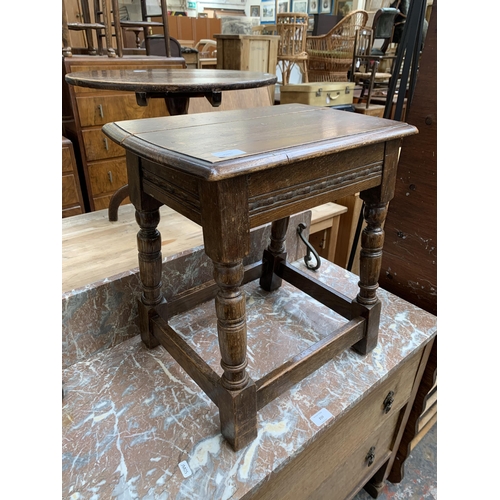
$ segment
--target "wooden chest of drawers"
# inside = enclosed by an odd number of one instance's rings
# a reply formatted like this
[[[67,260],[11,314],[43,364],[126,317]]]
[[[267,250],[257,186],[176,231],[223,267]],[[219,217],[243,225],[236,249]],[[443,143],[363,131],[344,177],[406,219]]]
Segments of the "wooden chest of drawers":
[[[84,205],[80,185],[76,162],[73,145],[70,140],[63,136],[62,139],[62,217],[67,217],[84,213]]]
[[[270,481],[267,488],[259,491],[258,500],[269,500],[277,498],[281,500],[314,499],[343,500],[352,496],[380,469],[383,476],[388,474],[383,465],[388,463],[394,451],[394,444],[398,442],[398,435],[404,425],[407,404],[412,402],[415,379],[421,377],[417,373],[427,350],[423,349],[419,353],[406,360],[383,382],[346,414],[345,414],[303,453],[299,455]]]
[[[181,58],[131,56],[124,58],[74,56],[63,60],[63,133],[74,145],[86,211],[92,211],[107,208],[111,197],[115,191],[127,183],[124,149],[108,140],[101,132],[101,127],[106,123],[116,121],[169,115],[165,103],[160,99],[151,100],[147,106],[141,107],[137,105],[134,92],[102,91],[68,85],[64,79],[65,74],[72,72],[105,69],[114,69],[181,68],[185,67],[185,60]]]

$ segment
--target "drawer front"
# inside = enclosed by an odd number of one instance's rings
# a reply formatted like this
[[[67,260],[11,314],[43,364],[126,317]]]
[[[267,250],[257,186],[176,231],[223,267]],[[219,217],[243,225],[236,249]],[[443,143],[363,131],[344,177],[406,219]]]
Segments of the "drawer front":
[[[62,176],[62,205],[64,209],[71,206],[80,204],[77,191],[77,187],[75,178],[73,174],[71,174]]]
[[[112,195],[105,195],[103,196],[93,197],[94,210],[98,210],[107,209],[109,208],[109,205]],[[123,205],[131,203],[129,197],[126,197],[122,202],[120,205]]]
[[[74,206],[76,207],[67,208],[63,208],[62,213],[62,218],[71,217],[69,216],[79,215],[84,213],[82,208],[79,206]]]
[[[138,106],[136,102],[135,94],[131,93],[123,93],[107,96],[98,96],[78,97],[76,100],[81,127],[101,126],[107,123],[117,121],[146,118],[161,116],[168,116],[168,112],[164,100],[158,98],[150,99],[147,106]]]
[[[62,172],[65,173],[73,173],[73,158],[71,154],[70,148],[68,147],[63,146],[62,149]]]
[[[105,136],[100,128],[95,129],[87,129],[82,131],[83,140],[85,149],[85,153],[87,161],[88,162],[116,157],[124,156],[125,152],[124,148]]]
[[[92,197],[95,197],[100,194],[112,194],[118,189],[128,183],[125,157],[119,158],[107,161],[94,163],[88,165],[88,170]]]
[[[335,470],[351,459],[353,454],[365,446],[365,443],[375,435],[379,435],[379,428],[391,433],[401,409],[409,399],[421,355],[415,355],[383,382],[371,393],[335,423],[317,440],[287,466],[278,473],[271,489],[258,495],[259,500],[273,500],[277,498],[284,500],[310,499],[319,486],[330,477]],[[393,400],[389,408],[384,402],[391,391]],[[355,487],[357,483],[352,485],[345,494]],[[376,468],[370,467],[374,472]]]
[[[370,478],[383,464],[389,457],[392,450],[398,419],[397,412],[378,429],[356,450],[348,457],[346,461],[336,468],[330,476],[320,485],[314,493],[309,496],[310,500],[344,500],[350,494],[356,493],[352,489],[357,489],[359,484],[365,484]]]

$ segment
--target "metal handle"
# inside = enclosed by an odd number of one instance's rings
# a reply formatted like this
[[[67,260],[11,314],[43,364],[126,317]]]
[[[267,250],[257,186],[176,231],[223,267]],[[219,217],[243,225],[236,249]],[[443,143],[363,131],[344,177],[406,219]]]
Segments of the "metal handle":
[[[374,463],[375,457],[375,446],[372,446],[369,450],[365,458],[365,462],[366,461],[368,466],[370,466]]]
[[[106,137],[102,140],[104,140],[104,146],[107,152],[108,150],[109,152],[109,147],[108,142]]]
[[[108,176],[110,183],[113,183],[113,179],[112,172],[110,171],[108,171]]]
[[[103,111],[102,104],[99,104],[98,106],[99,114],[101,118],[105,118],[104,117]]]
[[[394,391],[390,391],[387,395],[383,403],[384,411],[386,413],[388,413],[391,409],[394,402]]]
[[[303,223],[299,223],[297,228],[297,232],[301,240],[303,241],[307,248],[307,252],[304,258],[305,264],[308,269],[313,270],[317,270],[321,265],[321,261],[319,256],[317,252],[302,234],[302,231],[307,228]],[[314,266],[310,265],[309,262],[311,259],[311,253],[313,254],[316,260],[316,265]]]

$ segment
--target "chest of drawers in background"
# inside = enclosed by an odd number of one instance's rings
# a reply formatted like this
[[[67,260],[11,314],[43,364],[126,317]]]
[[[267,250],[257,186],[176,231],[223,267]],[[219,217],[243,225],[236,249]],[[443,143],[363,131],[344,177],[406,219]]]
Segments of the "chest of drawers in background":
[[[74,151],[73,145],[70,140],[63,136],[62,139],[62,217],[67,217],[84,213],[84,206]]]
[[[100,130],[104,124],[116,121],[169,115],[165,103],[162,99],[151,99],[146,107],[138,106],[133,92],[113,91],[106,91],[68,85],[64,79],[65,74],[80,71],[115,69],[185,68],[184,58],[169,58],[150,56],[131,56],[124,58],[114,58],[94,56],[75,56],[63,59],[63,108],[62,127],[63,135],[73,143],[84,202],[86,211],[93,211],[107,208],[111,197],[115,191],[127,183],[125,156],[125,150],[107,139]],[[123,203],[129,203],[128,197]]]

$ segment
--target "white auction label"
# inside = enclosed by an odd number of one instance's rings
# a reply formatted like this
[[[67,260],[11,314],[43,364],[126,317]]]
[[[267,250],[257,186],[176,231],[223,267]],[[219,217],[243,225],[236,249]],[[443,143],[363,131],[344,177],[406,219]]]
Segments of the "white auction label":
[[[311,421],[317,425],[317,426],[321,426],[322,424],[328,420],[333,416],[326,408],[323,408],[311,417]]]
[[[190,477],[192,474],[192,472],[187,462],[185,461],[180,462],[178,465],[184,478]]]
[[[243,151],[238,149],[234,149],[232,150],[226,150],[224,151],[211,153],[212,155],[220,158],[224,158],[233,156],[237,156],[243,154],[247,154]]]

